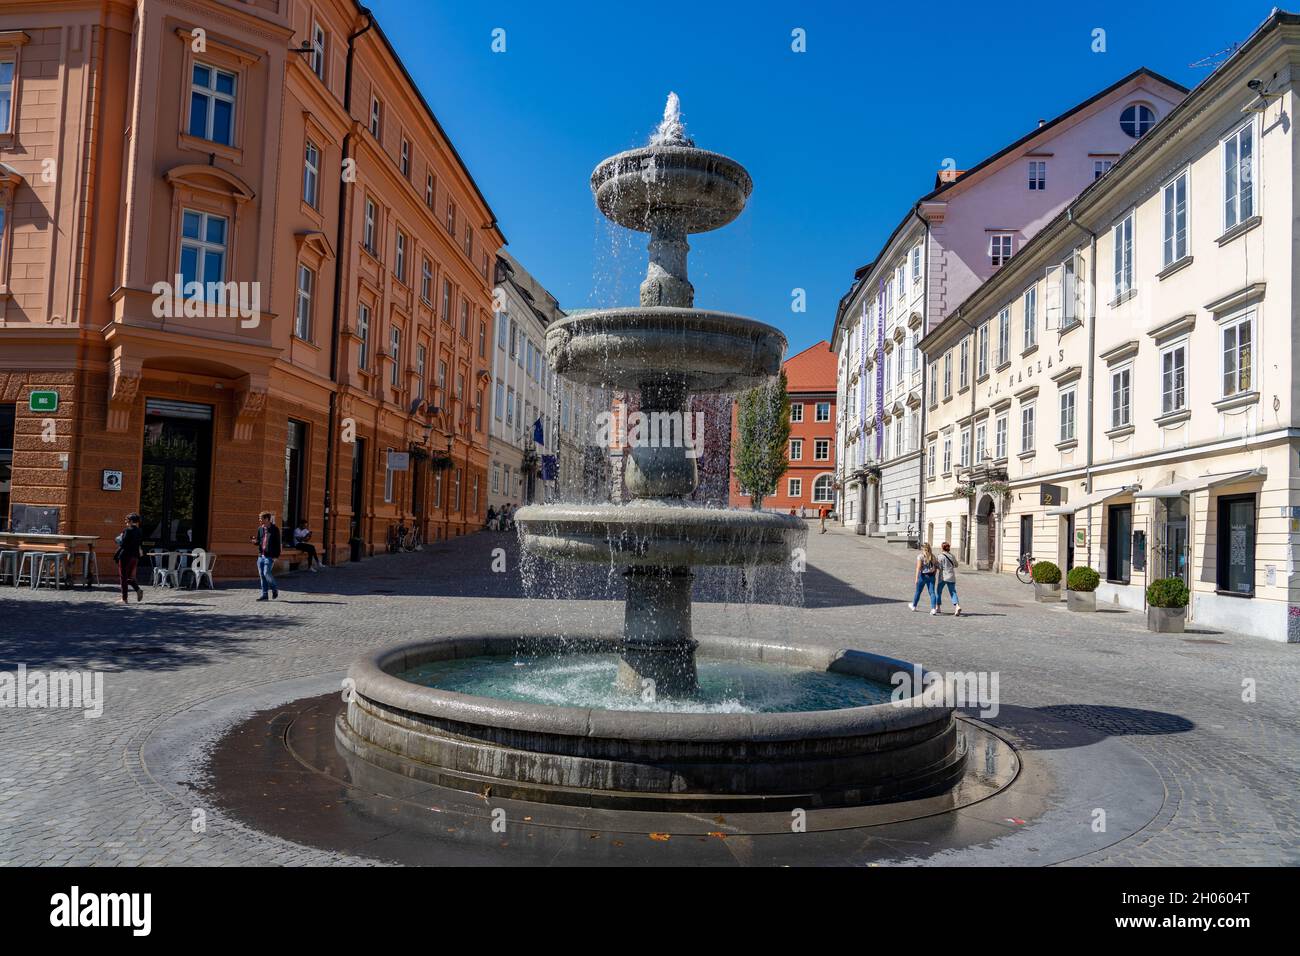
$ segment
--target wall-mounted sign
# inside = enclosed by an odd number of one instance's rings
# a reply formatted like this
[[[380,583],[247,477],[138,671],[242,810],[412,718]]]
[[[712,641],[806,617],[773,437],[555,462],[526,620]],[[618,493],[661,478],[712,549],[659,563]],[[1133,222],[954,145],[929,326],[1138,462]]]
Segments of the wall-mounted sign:
[[[1059,507],[1063,502],[1063,492],[1061,486],[1046,484],[1040,484],[1040,504],[1049,507]]]
[[[387,458],[388,463],[387,466],[390,471],[407,471],[409,468],[409,459],[410,457],[408,452],[389,452]]]
[[[57,411],[59,399],[58,391],[53,390],[34,390],[29,393],[29,410],[38,413],[51,413]]]
[[[1082,527],[1076,527],[1074,535],[1074,542],[1076,550],[1087,548],[1087,529]]]
[[[103,470],[102,475],[102,490],[107,491],[120,492],[122,489],[122,482],[123,474],[121,471],[107,470]]]

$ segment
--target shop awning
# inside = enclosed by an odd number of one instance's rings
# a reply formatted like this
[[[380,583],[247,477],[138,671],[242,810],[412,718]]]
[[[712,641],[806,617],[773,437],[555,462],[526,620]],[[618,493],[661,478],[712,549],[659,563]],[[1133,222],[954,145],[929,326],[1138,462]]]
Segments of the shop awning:
[[[1175,481],[1135,493],[1136,498],[1173,498],[1192,492],[1252,479],[1261,479],[1267,477],[1267,470],[1263,468],[1242,471],[1205,475],[1189,479]]]
[[[1046,515],[1071,515],[1078,511],[1104,502],[1110,499],[1133,492],[1137,485],[1126,485],[1115,488],[1093,492],[1057,507],[1047,508]]]

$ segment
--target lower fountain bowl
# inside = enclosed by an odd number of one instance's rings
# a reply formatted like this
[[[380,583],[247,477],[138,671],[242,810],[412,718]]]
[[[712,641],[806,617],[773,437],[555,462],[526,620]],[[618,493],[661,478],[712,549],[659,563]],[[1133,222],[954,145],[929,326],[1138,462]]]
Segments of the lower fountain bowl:
[[[349,704],[336,723],[337,740],[346,751],[382,768],[431,783],[500,798],[606,808],[695,811],[716,810],[766,810],[867,804],[932,795],[951,789],[965,768],[952,708],[920,696],[927,675],[912,664],[873,654],[732,638],[701,638],[699,654],[716,660],[767,663],[829,672],[887,685],[905,673],[917,694],[883,703],[816,711],[723,713],[566,707],[463,694],[414,683],[397,676],[431,662],[529,653],[618,652],[619,641],[547,639],[499,635],[469,638],[452,637],[389,648],[351,666]]]

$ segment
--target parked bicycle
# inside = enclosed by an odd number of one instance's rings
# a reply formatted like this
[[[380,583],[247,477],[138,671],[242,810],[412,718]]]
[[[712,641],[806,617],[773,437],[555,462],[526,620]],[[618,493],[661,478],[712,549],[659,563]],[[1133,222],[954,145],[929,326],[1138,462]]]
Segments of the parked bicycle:
[[[386,539],[388,553],[422,551],[423,539],[418,527],[407,527],[403,521],[395,525],[389,524]]]
[[[1033,583],[1032,571],[1034,560],[1031,554],[1023,554],[1016,568],[1016,577],[1023,583]]]

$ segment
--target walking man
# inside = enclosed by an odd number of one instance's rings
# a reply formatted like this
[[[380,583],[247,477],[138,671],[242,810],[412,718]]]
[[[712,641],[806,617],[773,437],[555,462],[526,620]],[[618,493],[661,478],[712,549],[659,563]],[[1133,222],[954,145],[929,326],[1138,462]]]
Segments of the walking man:
[[[820,533],[827,533],[826,523],[829,511],[828,507],[822,506],[820,509]]]
[[[961,610],[956,588],[956,577],[957,559],[951,554],[950,543],[945,541],[941,547],[941,552],[938,558],[939,576],[936,609],[941,609],[942,598],[945,587],[949,590],[954,606],[954,616],[960,616]]]
[[[123,531],[116,539],[118,547],[114,558],[118,566],[121,595],[120,603],[128,604],[128,588],[134,588],[138,602],[143,600],[143,592],[135,578],[140,557],[143,540],[140,515],[136,513],[126,515],[126,526]]]
[[[272,573],[274,562],[281,554],[281,530],[273,523],[272,514],[268,511],[263,511],[259,517],[260,523],[254,538],[258,550],[257,565],[261,594],[257,601],[268,601],[268,589],[271,598],[278,599],[278,587]]]

